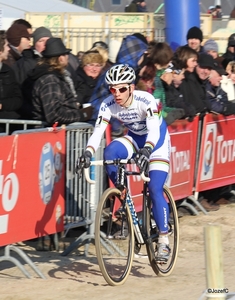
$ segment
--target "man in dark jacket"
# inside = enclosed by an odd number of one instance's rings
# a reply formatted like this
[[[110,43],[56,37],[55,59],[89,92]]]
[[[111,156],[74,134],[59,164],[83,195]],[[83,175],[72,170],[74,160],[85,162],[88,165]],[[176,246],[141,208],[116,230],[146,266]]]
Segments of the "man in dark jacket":
[[[204,49],[202,45],[201,47],[201,44],[203,40],[203,34],[200,28],[199,28],[195,26],[193,27],[192,27],[188,30],[186,38],[188,43],[187,45],[191,48],[198,52],[199,54],[204,52]]]
[[[89,120],[92,113],[92,106],[82,109],[82,102],[83,100],[80,96],[79,90],[75,90],[73,81],[66,70],[66,66],[68,65],[68,55],[72,49],[66,49],[61,39],[59,38],[49,38],[46,43],[45,50],[42,52],[43,58],[31,73],[28,79],[32,84],[32,89],[33,119],[37,120],[46,121],[49,125],[53,125],[57,121],[59,125],[64,124],[66,125],[75,122],[80,122]],[[81,85],[81,95],[84,91]]]
[[[210,111],[211,107],[206,95],[206,83],[210,74],[211,70],[214,66],[214,61],[211,55],[205,53],[199,54],[198,64],[193,72],[185,71],[185,78],[179,88],[180,92],[182,93],[185,100],[186,101],[195,108],[196,113],[203,114]]]
[[[2,62],[7,59],[9,51],[9,47],[7,42],[5,32],[0,30],[0,119],[18,119],[19,115],[16,111],[22,106],[22,98],[19,86],[16,81],[14,73],[12,69],[7,65]],[[0,131],[4,128],[0,127]]]
[[[14,63],[22,57],[22,53],[25,49],[29,49],[30,47],[30,38],[31,36],[25,26],[21,24],[13,24],[6,32],[7,41],[8,41],[10,49],[9,52],[8,59],[4,62],[11,67]]]
[[[227,94],[221,87],[220,82],[222,78],[223,77],[221,76],[226,74],[225,70],[222,68],[215,62],[214,67],[211,71],[210,75],[206,84],[206,89],[207,97],[210,102],[211,108],[211,112],[216,113],[220,113],[226,115],[230,115],[235,114],[235,103],[229,101],[227,95]]]

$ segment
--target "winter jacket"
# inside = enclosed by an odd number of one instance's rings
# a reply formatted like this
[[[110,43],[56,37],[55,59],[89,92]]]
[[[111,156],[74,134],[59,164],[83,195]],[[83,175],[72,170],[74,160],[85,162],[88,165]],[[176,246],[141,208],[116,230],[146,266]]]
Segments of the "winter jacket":
[[[16,61],[12,67],[15,73],[17,81],[21,86],[22,84],[27,77],[28,76],[28,72],[32,70],[36,65],[40,57],[35,50],[36,49],[30,48],[32,49],[27,49],[22,52],[22,57]]]
[[[94,89],[98,81],[99,77],[99,76],[96,78],[95,79],[90,76],[88,76],[85,72],[82,67],[78,67],[77,72],[76,70],[77,78],[77,82],[81,84],[84,84],[86,88],[85,91],[84,99],[84,103],[88,103],[90,99]]]
[[[82,85],[79,90],[77,88],[78,97],[74,95],[74,94],[69,85],[62,74],[55,70],[51,71],[49,65],[43,64],[44,65],[39,65],[33,70],[29,76],[28,81],[31,82],[32,100],[32,111],[33,119],[37,120],[46,121],[49,125],[53,125],[57,121],[59,125],[82,121],[82,113],[80,109],[79,92],[84,93],[84,89]]]
[[[2,104],[2,108],[0,110],[0,118],[3,119],[18,119],[20,116],[17,111],[21,107],[22,103],[22,97],[19,85],[16,81],[14,72],[13,71],[10,67],[3,63],[0,72],[0,103]]]
[[[182,94],[186,102],[193,106],[195,109],[197,114],[198,113],[204,113],[210,111],[210,104],[207,98],[206,94],[205,83],[200,80],[197,75],[196,72],[193,72],[185,71],[184,76],[185,74],[185,77],[179,87],[179,90]]]
[[[9,51],[7,60],[4,61],[4,63],[11,67],[12,67],[14,63],[22,57],[22,56],[13,46],[9,45],[10,49]]]
[[[229,62],[235,60],[235,53],[230,52],[228,49],[228,48],[227,46],[226,52],[222,55],[223,61],[221,63],[224,69],[226,69],[227,66]]]
[[[221,88],[221,86],[216,87],[212,86],[210,82],[208,81],[206,85],[206,92],[207,98],[210,102],[211,106],[211,111],[214,112],[219,113],[223,113],[224,109],[224,106],[229,103],[226,92]]]

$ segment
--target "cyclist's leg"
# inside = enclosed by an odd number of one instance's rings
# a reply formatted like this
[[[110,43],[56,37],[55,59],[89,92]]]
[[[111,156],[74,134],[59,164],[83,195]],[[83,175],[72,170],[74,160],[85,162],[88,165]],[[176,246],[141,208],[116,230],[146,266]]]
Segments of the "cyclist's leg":
[[[110,160],[119,158],[122,159],[127,159],[131,158],[138,148],[138,147],[136,143],[132,137],[128,135],[123,136],[125,137],[121,137],[114,140],[105,148],[104,153],[104,160]],[[107,167],[106,165],[106,170],[109,177],[114,184],[116,183],[116,177],[117,167],[112,165],[108,165]]]
[[[162,258],[167,260],[169,256],[170,250],[168,246],[169,242],[168,237],[168,228],[169,212],[169,208],[164,196],[163,189],[164,184],[166,180],[169,171],[170,151],[170,141],[168,132],[167,131],[164,140],[159,148],[155,147],[150,157],[149,175],[151,179],[149,185],[149,193],[152,200],[153,206],[152,210],[154,218],[159,230],[158,251],[158,258]]]

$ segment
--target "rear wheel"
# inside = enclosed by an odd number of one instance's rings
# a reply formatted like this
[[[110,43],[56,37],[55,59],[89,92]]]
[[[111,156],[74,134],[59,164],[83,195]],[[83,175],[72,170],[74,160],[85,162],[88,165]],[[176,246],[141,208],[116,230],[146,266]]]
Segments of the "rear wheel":
[[[167,263],[160,263],[156,261],[155,256],[155,252],[156,244],[158,240],[158,229],[152,217],[151,210],[151,203],[149,203],[147,210],[147,232],[150,236],[146,245],[148,255],[151,266],[153,270],[157,275],[162,276],[169,276],[172,272],[176,263],[178,253],[179,239],[179,229],[178,216],[176,207],[175,202],[171,193],[168,187],[164,185],[164,195],[168,203],[169,209],[168,235],[169,239],[169,246],[171,250],[170,256]]]
[[[120,199],[121,192],[115,188],[108,188],[103,194],[99,202],[96,213],[95,226],[95,244],[98,263],[103,276],[109,285],[115,286],[123,284],[126,280],[130,272],[133,260],[134,248],[134,234],[131,215],[130,212],[129,207],[123,203]]]

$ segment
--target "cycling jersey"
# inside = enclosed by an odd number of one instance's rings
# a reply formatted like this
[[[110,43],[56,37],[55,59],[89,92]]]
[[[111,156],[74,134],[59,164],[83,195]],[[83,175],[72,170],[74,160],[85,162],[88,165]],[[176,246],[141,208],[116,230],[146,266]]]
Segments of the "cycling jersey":
[[[147,92],[143,91],[135,90],[133,93],[133,100],[131,104],[128,108],[122,107],[115,102],[113,95],[111,95],[103,101],[100,108],[97,120],[95,126],[94,133],[89,140],[87,146],[87,150],[91,150],[92,154],[97,150],[104,132],[111,118],[112,117],[117,119],[132,133],[136,135],[147,135],[145,145],[153,149],[158,141],[160,137],[160,128],[163,121],[160,110],[159,110],[157,101],[152,95]]]

